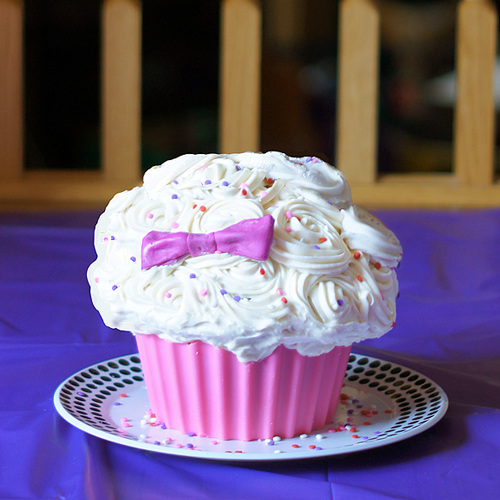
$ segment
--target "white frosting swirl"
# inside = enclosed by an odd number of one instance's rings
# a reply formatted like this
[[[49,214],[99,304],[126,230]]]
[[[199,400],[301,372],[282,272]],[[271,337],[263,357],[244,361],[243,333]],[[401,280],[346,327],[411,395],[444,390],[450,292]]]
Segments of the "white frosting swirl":
[[[279,152],[224,155],[185,155],[145,172],[143,187],[115,195],[96,226],[95,244],[98,257],[88,270],[92,299],[107,325],[140,334],[155,334],[175,342],[203,341],[234,352],[241,361],[256,361],[269,355],[280,343],[305,355],[318,355],[338,346],[385,334],[395,322],[395,301],[398,285],[394,270],[401,257],[401,246],[393,233],[362,209],[352,205],[349,187],[343,175],[336,169],[316,158],[290,158]],[[151,230],[162,231],[204,233],[220,230],[242,220],[257,218],[271,214],[275,221],[273,244],[267,261],[260,262],[244,257],[220,253],[187,258],[174,264],[141,269],[141,241]]]

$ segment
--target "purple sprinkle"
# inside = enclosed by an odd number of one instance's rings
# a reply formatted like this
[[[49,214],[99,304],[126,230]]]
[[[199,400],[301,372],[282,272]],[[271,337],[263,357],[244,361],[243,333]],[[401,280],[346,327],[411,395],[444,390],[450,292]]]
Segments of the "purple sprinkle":
[[[368,436],[362,436],[363,441],[364,440],[367,440],[368,438]]]
[[[363,408],[363,405],[357,405],[356,407],[360,409]]]
[[[233,300],[240,301],[241,299],[242,298],[238,295],[235,295],[233,298],[235,299]]]
[[[84,396],[86,395],[82,392],[78,392],[76,393],[80,396]]]
[[[178,195],[177,194],[173,194],[171,198],[174,199],[178,199]]]
[[[224,186],[228,186],[229,185],[227,181],[223,181],[222,184]]]
[[[322,450],[322,447],[316,446],[315,449],[318,450]]]
[[[210,185],[211,184],[211,180],[205,180],[205,185]]]
[[[192,432],[190,432],[186,434],[188,435],[186,436],[192,437],[196,436],[196,433]]]
[[[353,415],[354,411],[353,409],[349,409],[347,412],[347,414],[351,415],[352,413]]]
[[[117,285],[113,285],[112,288],[113,291],[117,289],[119,287]]]
[[[224,295],[228,293],[227,292],[225,289],[221,289],[220,292],[223,296]]]
[[[113,405],[116,406],[121,406],[121,403],[119,402],[114,402]]]
[[[328,203],[332,205],[332,201],[328,200]]]
[[[338,299],[340,300],[337,300],[338,305],[341,306],[345,303],[344,302],[342,299]]]
[[[307,157],[306,160],[307,164],[309,162],[311,162],[312,158],[313,157]]]
[[[192,273],[189,277],[192,279],[196,278],[196,274]]]
[[[194,445],[192,443],[188,443],[187,442],[186,447],[190,449],[194,448]]]
[[[236,165],[236,168],[238,171],[242,169],[241,168],[239,165]]]
[[[160,445],[161,444],[160,441],[154,441],[155,446],[156,445]]]
[[[376,431],[375,430],[374,435],[377,435],[381,433],[381,431]]]
[[[163,423],[159,426],[162,427],[160,428],[164,430],[168,428],[167,427],[165,423]]]
[[[272,446],[276,443],[272,440],[271,440],[267,442],[268,447],[269,446]]]
[[[319,249],[321,248],[317,245],[314,245],[313,248],[315,249]]]
[[[133,256],[129,259],[133,262],[136,262],[136,257]]]
[[[178,181],[176,180],[171,181],[175,184],[178,184]]]
[[[111,240],[115,240],[115,237],[113,236],[110,237]]]

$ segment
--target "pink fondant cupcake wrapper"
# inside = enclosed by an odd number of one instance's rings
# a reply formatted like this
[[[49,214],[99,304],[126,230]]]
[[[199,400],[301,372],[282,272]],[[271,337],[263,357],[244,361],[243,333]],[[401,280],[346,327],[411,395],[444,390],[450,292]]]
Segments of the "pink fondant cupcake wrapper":
[[[188,344],[174,343],[161,339],[155,335],[136,335],[137,342],[151,407],[158,420],[165,423],[167,427],[225,440],[235,439],[246,440],[270,438],[277,436],[288,438],[319,429],[332,422],[341,390],[351,347],[336,347],[328,353],[313,357],[302,356],[294,350],[280,346],[269,356],[258,362],[241,363],[231,352],[198,341]]]

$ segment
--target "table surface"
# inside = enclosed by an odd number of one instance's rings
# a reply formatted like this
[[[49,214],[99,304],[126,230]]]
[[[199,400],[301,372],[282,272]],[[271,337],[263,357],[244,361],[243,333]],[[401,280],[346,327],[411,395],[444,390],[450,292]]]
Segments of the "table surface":
[[[114,357],[137,351],[131,334],[106,328],[91,303],[86,278],[87,267],[94,259],[93,228],[99,214],[91,212],[32,214],[0,214],[0,416],[0,499],[133,499],[137,498],[232,499],[388,499],[498,498],[500,476],[500,209],[483,211],[380,211],[376,213],[400,238],[405,253],[398,273],[401,291],[396,328],[382,338],[357,344],[353,351],[390,360],[418,370],[434,380],[449,394],[449,411],[438,424],[418,436],[376,449],[323,459],[265,462],[218,462],[161,454],[127,447],[99,439],[68,424],[54,409],[52,397],[60,383],[83,367]]]

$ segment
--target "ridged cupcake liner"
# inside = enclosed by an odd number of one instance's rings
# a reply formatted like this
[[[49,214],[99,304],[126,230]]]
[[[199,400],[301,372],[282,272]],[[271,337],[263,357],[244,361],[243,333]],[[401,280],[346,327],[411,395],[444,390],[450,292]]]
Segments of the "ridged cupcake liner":
[[[312,357],[302,356],[294,350],[280,346],[270,355],[261,361],[241,363],[232,352],[198,341],[187,344],[169,342],[154,335],[137,335],[136,339],[151,407],[157,419],[168,427],[187,433],[191,432],[224,440],[235,439],[249,441],[277,436],[288,438],[322,428],[333,420],[341,390],[351,347],[340,346],[327,353]]]

